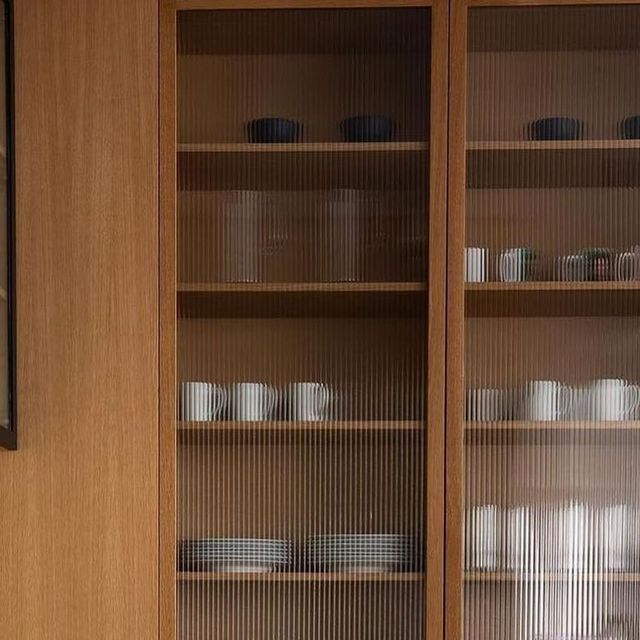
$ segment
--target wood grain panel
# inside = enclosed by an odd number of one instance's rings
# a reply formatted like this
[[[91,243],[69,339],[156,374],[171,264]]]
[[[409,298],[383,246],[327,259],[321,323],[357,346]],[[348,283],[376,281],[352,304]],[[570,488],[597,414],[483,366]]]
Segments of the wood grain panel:
[[[17,291],[18,318],[18,410],[20,417],[20,450],[0,453],[0,539],[4,548],[0,558],[0,636],[14,640],[156,639],[158,631],[157,578],[158,549],[157,343],[158,339],[157,156],[157,3],[152,0],[96,0],[90,3],[68,0],[34,0],[16,3]]]

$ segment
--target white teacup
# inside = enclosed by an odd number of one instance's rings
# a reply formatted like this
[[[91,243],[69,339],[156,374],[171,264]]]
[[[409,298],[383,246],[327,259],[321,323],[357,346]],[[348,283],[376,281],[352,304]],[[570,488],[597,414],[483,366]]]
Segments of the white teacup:
[[[598,379],[591,382],[586,391],[585,398],[585,418],[592,420],[621,420],[630,417],[636,410],[640,403],[640,387],[632,385],[621,379]]]
[[[575,503],[566,505],[559,505],[552,510],[549,524],[551,530],[547,539],[546,548],[546,563],[552,570],[569,571],[582,571],[586,569],[588,558],[588,547],[590,539],[590,529],[594,519],[592,506],[581,503]]]
[[[532,279],[535,256],[530,248],[523,247],[507,249],[501,252],[497,260],[497,268],[499,279],[504,282],[514,282],[527,281]]]
[[[506,541],[506,569],[512,571],[522,571],[528,569],[532,563],[533,555],[533,536],[532,517],[529,507],[525,506],[510,507],[506,513],[506,529],[505,533]]]
[[[631,520],[633,513],[629,506],[622,504],[610,504],[598,509],[598,523],[599,527],[598,536],[600,542],[598,551],[602,558],[603,569],[609,571],[623,571],[629,569],[632,549],[632,524]]]
[[[467,247],[465,250],[465,282],[485,282],[488,278],[487,270],[488,256],[489,252],[487,248],[473,247]]]
[[[561,419],[567,416],[573,404],[573,392],[571,388],[553,380],[535,380],[527,383],[522,398],[524,419],[538,421],[552,421]]]
[[[208,421],[216,419],[224,407],[226,400],[226,394],[224,389],[217,385],[206,382],[191,381],[180,383],[180,419],[186,421]]]
[[[617,254],[615,261],[615,276],[618,281],[632,281],[640,279],[640,252],[636,251],[629,251]]]
[[[258,382],[243,382],[231,384],[228,391],[229,419],[241,421],[257,421],[268,420],[272,415],[275,405],[277,395],[275,389],[266,384]]]
[[[328,411],[331,399],[331,393],[327,385],[316,382],[292,382],[286,388],[284,392],[284,403],[285,415],[287,419],[295,420],[318,421],[327,419],[328,415]]]
[[[502,545],[502,510],[496,505],[489,505],[477,506],[467,510],[465,514],[465,564],[468,569],[485,571],[496,570],[500,565],[500,552]]]
[[[567,256],[562,256],[557,259],[557,271],[558,279],[564,281],[582,281],[586,280],[586,261],[584,256],[580,255],[565,255]]]

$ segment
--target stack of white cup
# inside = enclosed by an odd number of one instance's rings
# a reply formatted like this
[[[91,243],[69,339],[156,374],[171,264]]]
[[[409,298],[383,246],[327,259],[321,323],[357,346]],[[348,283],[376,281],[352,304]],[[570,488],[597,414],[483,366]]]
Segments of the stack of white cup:
[[[488,280],[488,258],[489,252],[488,248],[472,247],[467,247],[465,250],[465,282],[484,282]]]
[[[478,505],[465,511],[465,566],[467,570],[486,571],[504,570],[530,572],[542,570],[570,572],[625,571],[636,565],[639,559],[640,508],[626,503],[603,504],[591,504],[587,502],[570,501],[562,504],[499,506],[495,504]]]
[[[236,382],[225,387],[207,382],[191,381],[180,383],[180,419],[186,421],[213,421],[224,415],[227,419],[237,421],[263,421],[272,419],[276,416],[278,405],[282,408],[282,417],[289,420],[310,421],[320,421],[329,419],[331,402],[333,395],[325,383],[303,381],[289,383],[284,389],[279,390],[263,382]]]
[[[573,387],[556,380],[531,380],[519,389],[513,391],[497,388],[480,388],[468,389],[466,393],[466,420],[471,421],[494,421],[516,419],[535,421],[577,420],[612,421],[634,420],[640,417],[640,386],[629,382],[621,378],[603,378],[593,380],[581,387]]]

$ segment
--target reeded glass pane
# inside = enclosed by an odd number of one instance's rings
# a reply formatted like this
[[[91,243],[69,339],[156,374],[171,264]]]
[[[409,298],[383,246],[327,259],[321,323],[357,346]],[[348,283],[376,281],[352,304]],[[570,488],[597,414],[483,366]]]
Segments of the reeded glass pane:
[[[399,638],[414,640],[424,637],[426,316],[430,22],[429,10],[370,10],[184,11],[178,17],[178,372],[178,636],[181,640],[305,638]]]
[[[636,638],[640,636],[640,382],[640,217],[640,8],[635,6],[477,8],[469,10],[467,64],[467,170],[465,260],[465,559],[464,620],[465,637],[474,640],[522,639]]]

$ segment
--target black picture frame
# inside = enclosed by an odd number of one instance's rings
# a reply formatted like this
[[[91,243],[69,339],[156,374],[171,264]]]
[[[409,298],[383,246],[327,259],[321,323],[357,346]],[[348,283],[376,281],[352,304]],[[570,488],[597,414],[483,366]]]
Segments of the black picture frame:
[[[7,353],[8,391],[9,423],[8,428],[0,427],[0,447],[12,450],[18,449],[18,431],[16,393],[16,311],[15,288],[15,146],[14,123],[14,59],[13,4],[12,0],[0,0],[4,14],[5,38],[5,67],[6,89],[5,93],[6,111],[6,142],[7,200],[6,204],[7,210],[6,222],[7,226],[7,292],[8,312]]]

